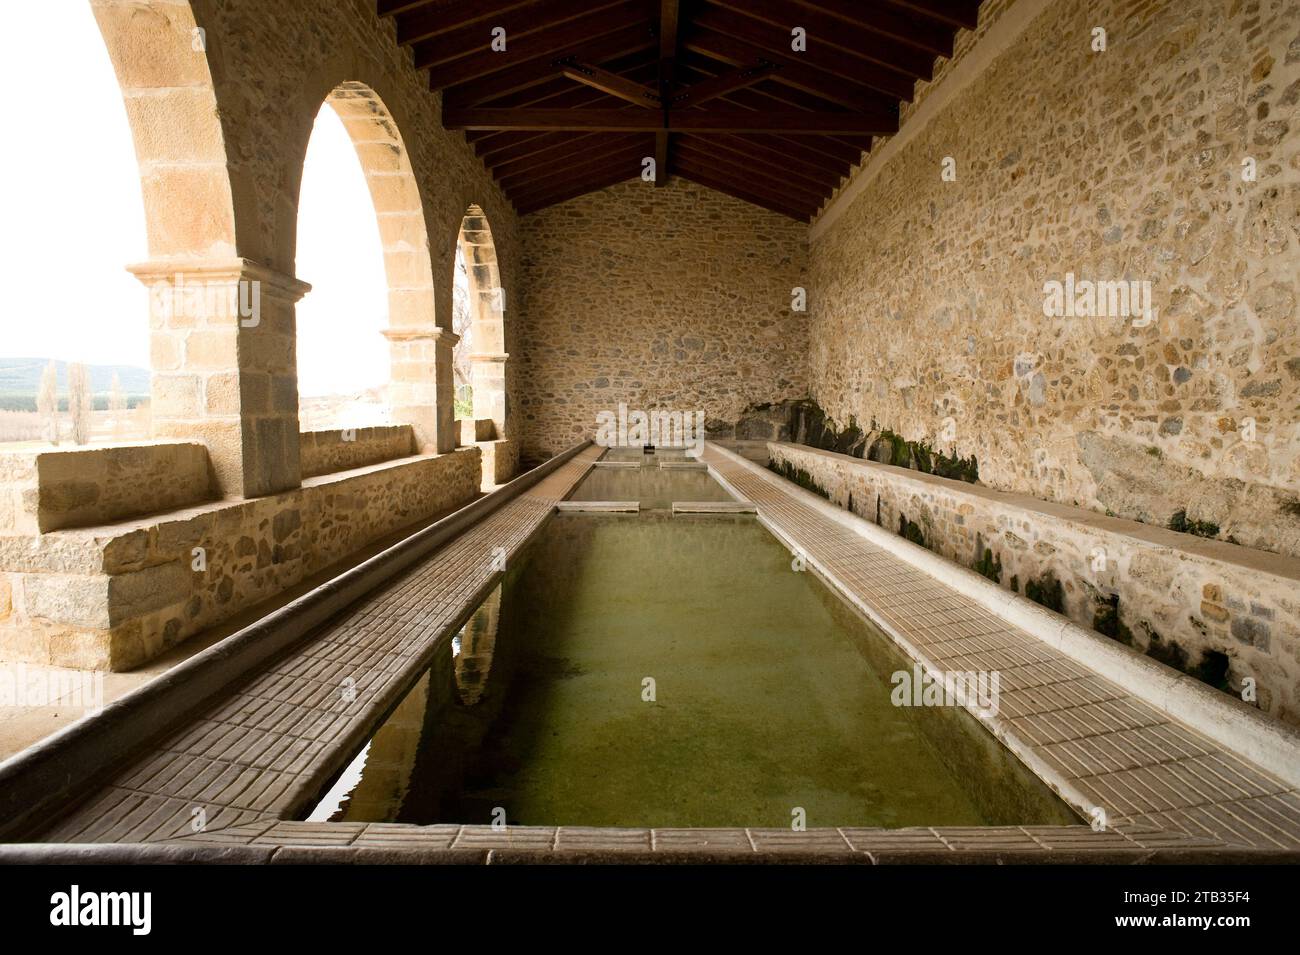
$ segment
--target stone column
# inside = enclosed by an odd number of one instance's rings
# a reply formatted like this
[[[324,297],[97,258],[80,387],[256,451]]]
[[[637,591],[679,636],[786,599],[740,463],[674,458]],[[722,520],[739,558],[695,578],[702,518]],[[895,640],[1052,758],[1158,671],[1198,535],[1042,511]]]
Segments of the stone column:
[[[389,402],[394,423],[410,424],[414,431],[418,453],[446,453],[455,450],[454,405],[452,351],[460,336],[432,324],[394,326],[383,333],[390,343],[391,372],[389,389]]]
[[[246,259],[234,259],[156,260],[129,268],[150,290],[151,361],[152,369],[151,403],[154,437],[203,440],[208,449],[219,493],[227,497],[254,497],[300,487],[295,304],[311,287],[290,276]]]
[[[475,353],[470,355],[473,393],[473,414],[475,419],[492,419],[495,430],[495,438],[503,440],[506,436],[506,399],[505,364],[509,356],[503,353]],[[476,333],[479,327],[475,324]]]

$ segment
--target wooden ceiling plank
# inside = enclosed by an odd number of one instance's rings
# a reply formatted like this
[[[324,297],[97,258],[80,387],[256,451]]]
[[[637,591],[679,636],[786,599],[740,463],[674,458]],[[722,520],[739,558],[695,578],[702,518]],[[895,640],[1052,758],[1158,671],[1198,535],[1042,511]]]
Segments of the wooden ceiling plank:
[[[377,0],[377,13],[380,18],[389,18],[426,6],[441,8],[445,9],[455,5],[455,0]]]
[[[509,192],[533,193],[541,191],[572,182],[589,175],[601,175],[607,170],[622,168],[628,177],[640,175],[641,161],[645,154],[645,143],[592,157],[587,160],[562,169],[553,169],[540,174],[515,177],[509,180],[500,180],[502,188]]]
[[[721,33],[761,50],[761,55],[783,66],[794,64],[819,71],[841,81],[852,82],[898,99],[910,100],[913,96],[916,76],[879,66],[830,46],[810,42],[806,52],[794,53],[790,50],[791,29],[774,26],[728,10],[710,6],[703,8],[692,17],[692,25],[696,28]]]
[[[465,107],[480,105],[523,90],[549,80],[558,75],[556,60],[566,56],[576,56],[587,62],[602,64],[608,60],[630,55],[658,45],[649,19],[645,18],[599,40],[578,42],[558,56],[538,56],[524,63],[519,63],[509,70],[478,80],[455,85],[444,92],[444,108],[449,105]]]
[[[975,29],[978,24],[979,0],[884,0],[887,4],[905,11],[922,15],[950,28]]]
[[[832,190],[829,186],[814,186],[778,173],[774,174],[742,157],[730,156],[719,150],[709,150],[702,147],[697,139],[690,143],[683,137],[678,144],[677,157],[679,161],[694,164],[698,168],[709,169],[742,185],[758,187],[771,194],[788,197],[794,205],[801,207],[822,202],[829,196]]]
[[[607,134],[592,134],[591,137],[576,137],[566,147],[504,165],[493,170],[493,175],[502,182],[531,174],[543,175],[555,169],[570,167],[589,158],[595,158],[633,147],[639,148],[644,156],[649,143],[648,137],[644,134],[613,135]]]
[[[862,151],[855,147],[850,146],[833,137],[790,137],[775,133],[771,138],[778,141],[778,148],[785,148],[789,144],[801,145],[815,147],[824,153],[850,165],[856,165],[862,161]]]
[[[406,46],[435,37],[445,36],[457,31],[463,31],[471,25],[498,18],[514,10],[536,6],[539,0],[477,0],[472,4],[467,4],[460,0],[443,0],[435,4],[427,4],[398,16],[396,20],[398,44]]]
[[[577,16],[514,39],[508,38],[505,52],[494,51],[491,47],[491,37],[487,30],[480,27],[481,34],[466,53],[447,63],[438,63],[421,56],[419,44],[415,48],[415,65],[417,69],[429,69],[430,88],[436,90],[484,78],[493,74],[516,69],[531,60],[554,59],[577,55],[575,48],[627,28],[629,24],[629,13],[637,4],[629,4],[622,0],[613,6],[604,5],[600,12]]]
[[[685,37],[683,44],[686,48],[735,67],[741,67],[764,57],[778,63],[782,68],[769,79],[810,93],[837,105],[856,111],[881,108],[883,104],[893,102],[895,98],[883,97],[875,91],[856,83],[846,82],[796,60],[773,56],[762,48],[710,30],[694,29]]]
[[[706,138],[700,138],[699,142],[709,144],[710,148],[718,148],[737,155],[750,157],[754,161],[774,170],[787,170],[793,175],[798,175],[807,180],[821,185],[838,186],[848,169],[837,163],[830,166],[809,162],[804,157],[789,150],[781,151],[759,144],[750,139],[720,135]]]
[[[624,182],[635,178],[637,174],[627,175],[620,169],[615,168],[600,175],[593,175],[579,181],[540,192],[522,192],[509,194],[511,201],[523,215],[531,212]]]
[[[833,18],[860,30],[866,30],[896,44],[903,44],[905,50],[918,50],[931,57],[952,55],[953,39],[951,27],[891,8],[879,2],[864,3],[859,0],[792,0],[801,16],[812,10]]]
[[[786,0],[708,0],[711,4],[783,29],[787,33],[798,25],[807,31],[810,55],[816,47],[830,46],[843,53],[864,59],[912,78],[928,80],[932,78],[936,54],[914,46],[899,43],[897,38],[886,32],[875,32],[869,27],[839,19],[825,13],[814,3],[793,4]],[[947,37],[947,47],[951,53],[951,35],[943,31],[934,31],[940,38]],[[923,24],[916,28],[923,32]]]
[[[896,132],[896,119],[888,116],[802,111],[713,110],[702,109],[669,112],[668,132],[762,132],[807,135],[884,135]],[[630,131],[657,132],[663,128],[658,114],[645,110],[593,109],[571,110],[531,109],[443,108],[443,125],[449,129],[478,129],[604,132]]]
[[[685,179],[740,200],[797,220],[806,222],[811,218],[812,212],[796,207],[787,201],[762,195],[727,182],[721,178],[688,164],[682,164],[676,173]]]

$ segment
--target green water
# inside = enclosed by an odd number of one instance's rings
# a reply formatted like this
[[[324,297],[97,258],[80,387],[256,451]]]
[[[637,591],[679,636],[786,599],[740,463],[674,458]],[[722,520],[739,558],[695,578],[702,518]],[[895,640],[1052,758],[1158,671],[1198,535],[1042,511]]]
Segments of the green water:
[[[311,817],[359,821],[490,823],[498,806],[509,823],[522,825],[790,827],[795,808],[804,810],[808,827],[1075,823],[1074,814],[967,714],[952,707],[894,707],[889,674],[911,668],[886,639],[853,613],[810,574],[791,570],[791,555],[750,517],[672,517],[661,512],[635,516],[561,516],[554,518],[453,646],[449,643]]]
[[[659,461],[679,462],[691,460],[681,451],[662,450],[646,455],[640,449],[612,448],[602,458],[608,461],[629,461],[642,463],[638,469],[620,468],[593,468],[569,498],[578,501],[639,501],[643,509],[669,509],[674,501],[688,502],[733,500],[732,496],[704,470],[658,468]]]

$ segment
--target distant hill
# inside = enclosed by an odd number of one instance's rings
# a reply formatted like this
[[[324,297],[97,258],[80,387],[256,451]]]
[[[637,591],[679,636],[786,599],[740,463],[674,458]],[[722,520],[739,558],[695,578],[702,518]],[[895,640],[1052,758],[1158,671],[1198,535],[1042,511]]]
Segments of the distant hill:
[[[0,408],[15,410],[34,410],[42,372],[51,359],[22,357],[0,357]],[[92,394],[97,398],[107,399],[114,374],[118,375],[123,393],[129,398],[137,400],[149,396],[151,374],[149,369],[126,365],[88,365]],[[56,361],[60,400],[67,398],[67,362]]]

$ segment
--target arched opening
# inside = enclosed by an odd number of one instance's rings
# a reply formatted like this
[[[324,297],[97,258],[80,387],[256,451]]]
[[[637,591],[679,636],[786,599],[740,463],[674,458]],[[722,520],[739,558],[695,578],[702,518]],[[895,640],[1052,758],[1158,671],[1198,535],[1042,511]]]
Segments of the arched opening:
[[[419,188],[398,126],[377,93],[363,83],[347,82],[333,88],[320,113],[333,112],[351,144],[369,192],[370,208],[382,256],[383,282],[386,292],[386,317],[377,301],[364,294],[365,318],[360,321],[363,337],[377,330],[387,341],[387,387],[372,401],[355,401],[355,416],[326,426],[387,423],[411,425],[417,451],[434,451],[437,446],[437,391],[434,386],[435,348],[439,333],[434,321],[433,269]],[[380,377],[378,349],[370,338],[365,345],[370,379]],[[329,364],[352,361],[348,354],[323,342],[319,353]],[[311,312],[299,308],[298,325],[300,343],[304,334],[313,335]],[[344,266],[345,282],[365,282],[373,291],[377,279],[349,274],[352,266]],[[315,243],[315,237],[302,234],[306,223],[299,221],[298,248]],[[301,252],[294,272],[309,274]],[[311,388],[328,387],[329,372],[320,373],[323,380]]]
[[[370,190],[349,133],[332,103],[328,100],[318,112],[304,160],[299,199],[295,273],[311,277],[312,290],[297,305],[297,357],[300,427],[304,431],[368,427],[390,423],[388,392],[390,365],[386,338],[388,285],[384,269],[384,252]]]
[[[457,344],[469,378],[472,418],[480,424],[476,427],[477,440],[504,440],[510,437],[506,385],[506,363],[508,356],[505,349],[504,320],[506,302],[490,227],[482,209],[476,205],[471,205],[462,221],[458,244],[457,271],[463,266],[465,299],[468,305],[465,344]],[[490,429],[481,423],[491,421]]]
[[[23,112],[21,141],[0,153],[0,207],[4,208],[3,249],[7,273],[19,279],[7,283],[3,342],[0,346],[0,443],[82,444],[149,437],[150,354],[147,291],[124,267],[147,255],[145,212],[130,124],[109,52],[88,3],[67,4],[58,26],[59,55],[78,65],[75,70],[58,68],[47,45],[31,41],[49,33],[49,10],[37,3],[6,7],[4,31],[0,31],[0,73],[10,90],[39,88],[39,95]]]

